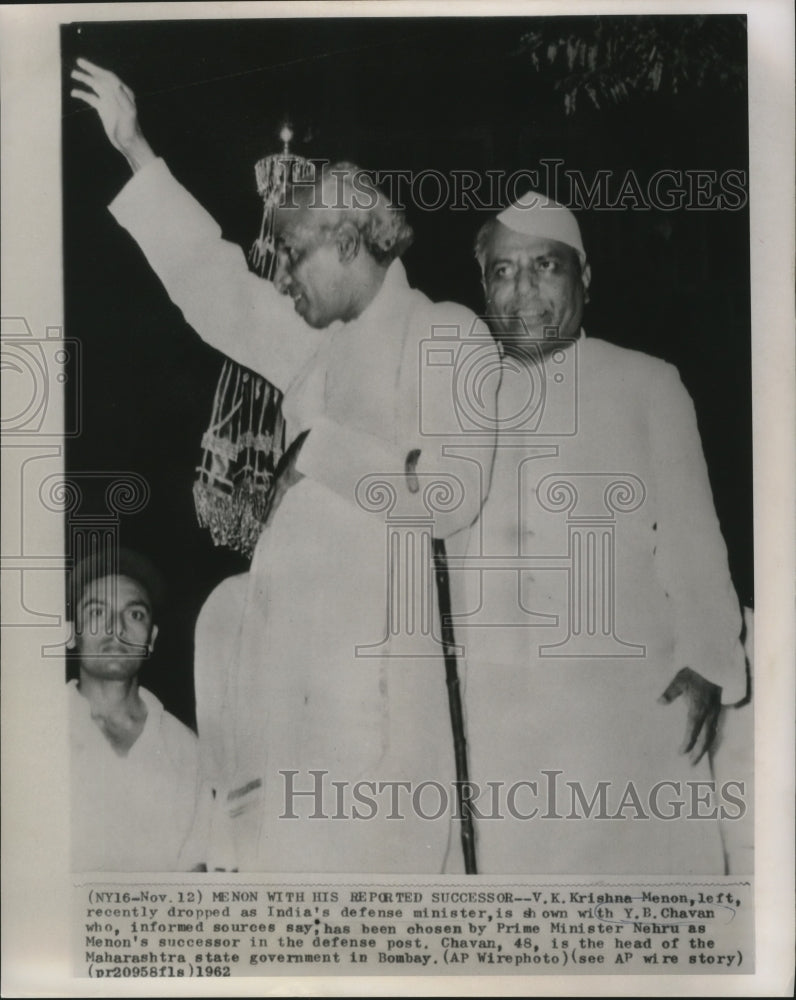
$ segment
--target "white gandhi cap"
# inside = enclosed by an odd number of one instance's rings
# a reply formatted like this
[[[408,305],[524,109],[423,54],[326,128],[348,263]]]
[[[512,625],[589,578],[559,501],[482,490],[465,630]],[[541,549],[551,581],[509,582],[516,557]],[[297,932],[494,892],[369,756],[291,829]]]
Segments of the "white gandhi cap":
[[[572,212],[564,206],[545,195],[530,190],[496,217],[501,224],[514,231],[524,235],[555,240],[571,247],[577,252],[582,266],[586,263],[586,254],[584,249],[578,224]]]

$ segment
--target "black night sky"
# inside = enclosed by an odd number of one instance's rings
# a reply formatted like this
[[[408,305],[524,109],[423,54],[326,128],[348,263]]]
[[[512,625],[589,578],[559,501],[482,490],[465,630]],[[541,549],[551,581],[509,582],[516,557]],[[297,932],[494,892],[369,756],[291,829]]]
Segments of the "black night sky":
[[[136,92],[142,129],[172,170],[223,226],[226,237],[249,247],[259,228],[261,209],[254,182],[253,163],[279,148],[278,130],[286,116],[296,125],[295,151],[305,156],[350,160],[373,170],[512,172],[559,158],[564,169],[648,177],[658,169],[748,172],[747,97],[726,88],[685,89],[677,96],[654,94],[600,110],[582,104],[567,117],[561,93],[535,72],[521,39],[540,22],[529,18],[366,18],[167,21],[74,24],[63,27],[63,155],[66,336],[82,341],[82,433],[68,444],[67,471],[137,472],[150,484],[148,505],[122,522],[122,543],[150,554],[167,577],[170,598],[157,652],[143,680],[178,717],[192,725],[192,628],[203,600],[224,576],[247,568],[242,557],[215,547],[196,521],[191,488],[222,359],[189,329],[136,248],[105,208],[129,176],[123,158],[109,146],[94,113],[69,96],[69,74],[79,54],[117,73]],[[735,583],[743,603],[752,604],[751,372],[748,207],[737,210],[621,210],[578,213],[594,276],[584,325],[589,334],[656,355],[676,364],[695,404]],[[408,213],[417,237],[405,260],[411,282],[433,298],[460,301],[478,312],[482,307],[478,272],[471,250],[474,234],[488,213],[440,207],[430,212],[410,203]]]

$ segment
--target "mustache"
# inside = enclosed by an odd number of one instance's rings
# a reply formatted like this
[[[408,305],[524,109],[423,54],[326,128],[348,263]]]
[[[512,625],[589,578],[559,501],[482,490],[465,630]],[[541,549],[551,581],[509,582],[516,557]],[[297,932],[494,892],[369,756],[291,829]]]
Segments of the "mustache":
[[[100,654],[105,655],[139,655],[143,652],[147,652],[149,647],[147,643],[135,643],[116,636],[110,636],[100,644],[99,649]]]

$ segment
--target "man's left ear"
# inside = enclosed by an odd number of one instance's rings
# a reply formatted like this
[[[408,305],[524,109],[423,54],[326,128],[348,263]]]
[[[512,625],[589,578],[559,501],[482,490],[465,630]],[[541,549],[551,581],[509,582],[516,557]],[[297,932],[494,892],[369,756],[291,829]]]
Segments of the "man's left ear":
[[[361,237],[358,229],[352,222],[342,222],[336,232],[335,239],[341,263],[350,263],[357,257],[359,250]]]
[[[591,268],[589,263],[586,263],[583,268],[581,278],[584,291],[584,303],[588,303],[590,301],[589,290],[591,279]]]
[[[158,625],[153,625],[150,635],[148,645],[148,650],[150,654],[153,652],[155,643],[158,633]]]

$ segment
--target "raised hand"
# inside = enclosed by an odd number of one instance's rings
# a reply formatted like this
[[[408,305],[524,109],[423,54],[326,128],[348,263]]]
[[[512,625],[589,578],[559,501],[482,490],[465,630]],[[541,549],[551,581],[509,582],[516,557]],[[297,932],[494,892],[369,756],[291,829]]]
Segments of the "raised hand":
[[[124,155],[134,172],[156,157],[141,130],[137,114],[135,97],[131,89],[114,74],[82,58],[77,58],[77,67],[72,71],[71,78],[83,86],[71,89],[71,96],[88,104],[96,110],[111,144]]]
[[[669,704],[680,696],[685,697],[688,708],[686,733],[680,748],[681,753],[690,755],[691,764],[696,764],[712,748],[716,738],[721,707],[721,688],[706,679],[690,668],[685,667],[679,671],[658,700],[663,704]]]

